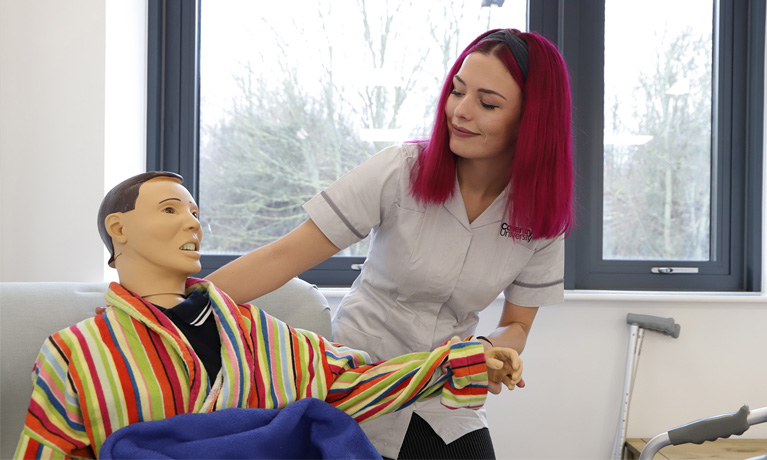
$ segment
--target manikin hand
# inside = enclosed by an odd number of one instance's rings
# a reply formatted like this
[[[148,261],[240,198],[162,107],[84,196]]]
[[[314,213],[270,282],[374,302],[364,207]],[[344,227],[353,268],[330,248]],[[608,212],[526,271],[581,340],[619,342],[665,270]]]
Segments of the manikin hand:
[[[510,348],[498,347],[485,347],[485,354],[489,383],[489,391],[494,394],[498,394],[502,391],[501,384],[504,384],[509,390],[513,390],[515,386],[524,387],[524,382],[521,377],[523,366],[522,361],[516,351]]]

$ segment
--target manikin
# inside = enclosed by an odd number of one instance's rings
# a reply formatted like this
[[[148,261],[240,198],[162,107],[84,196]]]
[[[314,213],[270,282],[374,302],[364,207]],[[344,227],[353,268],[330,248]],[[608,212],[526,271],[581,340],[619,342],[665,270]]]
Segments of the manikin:
[[[189,277],[200,270],[201,230],[198,207],[177,174],[152,171],[127,179],[109,192],[102,203],[98,219],[99,231],[111,255],[109,265],[117,269],[120,283],[112,283],[106,295],[107,310],[50,336],[44,343],[33,369],[33,391],[22,435],[16,451],[16,458],[67,457],[97,457],[106,439],[118,429],[139,422],[166,419],[179,414],[209,412],[229,408],[281,408],[304,397],[322,399],[361,422],[393,411],[423,397],[439,397],[446,407],[480,408],[485,402],[489,382],[501,382],[511,390],[521,379],[522,363],[514,349],[495,347],[487,351],[473,338],[453,338],[431,352],[415,353],[373,364],[367,354],[330,341],[314,333],[292,328],[252,305],[238,305],[208,281]]]

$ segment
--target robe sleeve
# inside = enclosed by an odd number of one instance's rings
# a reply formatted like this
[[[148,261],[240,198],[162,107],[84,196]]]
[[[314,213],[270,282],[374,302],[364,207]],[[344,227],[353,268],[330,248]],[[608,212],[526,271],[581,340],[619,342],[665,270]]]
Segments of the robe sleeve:
[[[367,355],[338,344],[324,342],[325,350],[324,354],[331,376],[326,401],[342,410],[359,422],[371,419],[407,406],[420,399],[428,397],[439,397],[442,404],[449,408],[480,408],[486,400],[488,381],[483,346],[478,342],[470,340],[463,341],[455,337],[430,352],[411,353],[381,362],[371,363]]]
[[[360,423],[407,406],[420,399],[432,396],[441,398],[441,403],[450,408],[479,408],[485,403],[488,387],[488,378],[483,347],[480,342],[468,339],[464,340],[454,337],[432,351],[412,353],[381,362],[373,362],[367,353],[334,343],[313,332],[293,328],[254,306],[242,306],[250,309],[248,322],[252,341],[260,351],[254,354],[255,388],[262,388],[257,407],[283,407],[293,401],[307,397],[322,399],[347,413]]]
[[[24,425],[14,458],[94,458],[93,450],[85,427],[77,393],[73,383],[73,378],[69,370],[69,359],[56,341],[57,333],[45,340],[34,366],[32,376],[33,390]]]

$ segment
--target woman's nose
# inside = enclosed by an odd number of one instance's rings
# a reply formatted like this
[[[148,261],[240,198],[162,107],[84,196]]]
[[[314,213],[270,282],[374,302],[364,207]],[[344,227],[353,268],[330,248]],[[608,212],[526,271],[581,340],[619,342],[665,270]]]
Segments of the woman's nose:
[[[454,108],[454,115],[459,118],[464,119],[471,119],[471,109],[470,104],[467,103],[467,97],[463,97]]]

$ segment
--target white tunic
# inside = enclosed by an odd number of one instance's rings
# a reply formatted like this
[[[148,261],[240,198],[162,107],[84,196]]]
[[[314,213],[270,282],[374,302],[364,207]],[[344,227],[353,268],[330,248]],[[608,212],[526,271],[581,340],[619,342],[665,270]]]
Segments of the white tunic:
[[[341,303],[333,321],[333,340],[368,352],[374,360],[381,360],[416,351],[429,351],[454,336],[464,338],[475,333],[479,315],[501,292],[512,304],[534,307],[563,302],[564,238],[533,240],[524,230],[509,228],[506,207],[508,188],[473,222],[469,222],[457,182],[454,196],[443,205],[425,205],[417,203],[410,193],[409,176],[422,145],[404,144],[386,148],[344,176],[304,205],[304,209],[325,235],[339,248],[348,247],[372,232],[368,256],[360,274]],[[446,409],[435,399],[429,399],[361,425],[373,444],[384,457],[397,458],[413,409],[448,443],[470,432],[487,426],[484,411]]]

